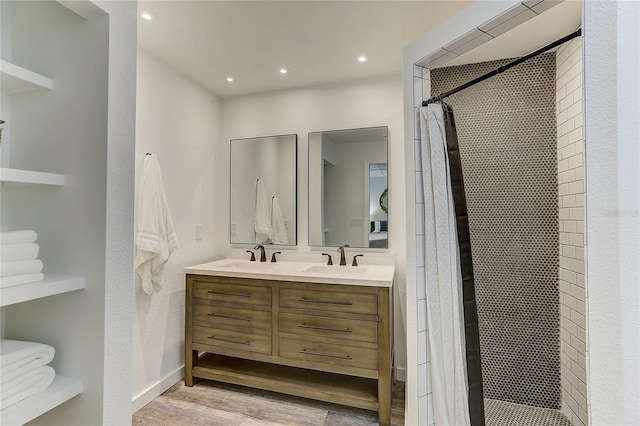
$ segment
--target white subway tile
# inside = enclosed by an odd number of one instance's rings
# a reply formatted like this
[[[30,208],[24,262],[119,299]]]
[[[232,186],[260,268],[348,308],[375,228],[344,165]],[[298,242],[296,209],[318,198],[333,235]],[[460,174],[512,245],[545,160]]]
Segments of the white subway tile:
[[[427,363],[423,364],[418,364],[418,396],[421,397],[426,396],[428,392],[427,391]]]
[[[423,267],[419,267],[421,268],[416,268],[416,286],[417,298],[418,300],[427,298],[426,297],[425,276],[425,268]]]
[[[422,85],[423,81],[422,78],[417,77],[413,77],[413,96],[414,104],[413,102],[414,107],[420,107],[423,99],[422,98]]]
[[[567,221],[562,221],[563,227],[563,231],[569,233],[575,233],[576,231],[576,223],[575,221],[565,220]],[[568,241],[568,236],[567,238],[567,243]]]
[[[429,425],[428,420],[429,414],[428,405],[428,396],[423,396],[418,398],[418,425]]]
[[[416,204],[415,207],[416,232],[417,235],[424,235],[425,233],[424,231],[425,219],[424,204]]]
[[[416,238],[416,267],[421,267],[425,266],[425,236],[423,235],[417,235]],[[577,234],[573,234],[571,235],[575,235]]]
[[[425,331],[427,330],[426,317],[426,299],[425,299],[417,301],[418,327],[418,332]]]
[[[415,177],[415,197],[417,205],[419,203],[424,204],[424,197],[423,184],[422,173],[420,172],[416,172]]]
[[[572,169],[583,166],[583,156],[582,152],[568,158],[568,168]]]
[[[569,233],[569,244],[576,246],[583,246],[584,244],[583,239],[583,235],[581,234],[575,234],[571,233],[570,235]]]
[[[568,217],[572,220],[576,220],[576,221],[585,219],[584,218],[584,208],[582,207],[572,207],[574,208],[570,208],[570,217]]]
[[[427,363],[427,351],[428,347],[427,346],[427,331],[423,331],[418,333],[417,346],[418,344],[418,364],[423,364]]]

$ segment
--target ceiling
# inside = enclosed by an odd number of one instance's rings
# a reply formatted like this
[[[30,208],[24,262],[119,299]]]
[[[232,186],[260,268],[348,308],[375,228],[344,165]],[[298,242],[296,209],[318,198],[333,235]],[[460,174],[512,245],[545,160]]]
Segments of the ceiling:
[[[154,18],[149,22],[138,17],[138,45],[166,62],[195,82],[221,97],[228,97],[401,73],[401,49],[469,5],[473,1],[401,1],[329,1],[325,0],[271,1],[244,1],[142,0],[138,2],[138,11],[149,11]],[[520,26],[461,56],[446,65],[521,56],[576,29],[580,21],[580,1],[568,0]],[[367,56],[367,62],[357,62],[360,55]],[[283,66],[289,71],[285,75],[279,71]],[[234,82],[227,82],[226,77],[234,77]],[[512,31],[521,31],[515,38]]]
[[[210,1],[147,1],[138,1],[138,9],[149,11],[155,19],[149,21],[138,19],[138,41],[139,45],[217,95],[225,97],[400,73],[402,48],[469,5],[472,1]],[[367,62],[359,63],[357,59],[361,55],[367,56]],[[281,67],[286,67],[289,73],[282,75],[279,71]],[[233,84],[226,81],[226,76],[234,76]]]

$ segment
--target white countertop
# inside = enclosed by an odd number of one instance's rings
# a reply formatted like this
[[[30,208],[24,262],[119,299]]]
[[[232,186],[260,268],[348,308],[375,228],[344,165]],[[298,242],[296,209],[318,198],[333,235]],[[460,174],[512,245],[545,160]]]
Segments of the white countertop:
[[[244,259],[232,257],[185,268],[185,273],[192,274],[233,277],[302,282],[353,285],[383,287],[392,287],[396,266],[387,264],[363,264],[359,266],[342,266],[336,265],[328,266],[324,263],[317,262],[280,260],[276,263],[256,261],[252,262],[245,258]]]

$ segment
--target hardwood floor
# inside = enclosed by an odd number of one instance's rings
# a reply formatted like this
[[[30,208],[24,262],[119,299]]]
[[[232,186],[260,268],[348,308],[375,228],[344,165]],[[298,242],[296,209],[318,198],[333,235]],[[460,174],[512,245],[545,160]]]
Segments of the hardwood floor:
[[[248,426],[274,426],[278,425],[297,426],[377,426],[377,413],[370,411],[301,398],[265,391],[204,380],[200,380],[194,387],[186,387],[183,382],[178,383],[134,414],[131,422],[135,425],[185,425]],[[404,383],[398,382],[394,385],[392,405],[392,426],[404,426]]]

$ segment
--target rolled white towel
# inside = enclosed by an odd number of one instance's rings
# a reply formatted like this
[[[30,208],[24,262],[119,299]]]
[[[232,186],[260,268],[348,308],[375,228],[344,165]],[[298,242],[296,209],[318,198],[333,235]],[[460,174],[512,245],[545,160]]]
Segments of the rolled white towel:
[[[5,288],[17,286],[31,283],[41,281],[44,279],[44,275],[41,273],[36,273],[34,274],[25,274],[9,276],[4,277],[0,277],[0,288]]]
[[[32,370],[50,363],[53,359],[55,354],[55,350],[52,346],[41,343],[33,342],[0,339],[0,384],[4,384],[5,382],[13,379],[25,371]]]
[[[32,230],[20,230],[18,231],[4,232],[0,233],[0,244],[3,245],[30,243],[37,241],[37,233]]]
[[[3,380],[0,392],[0,410],[4,409],[48,388],[55,378],[55,370],[49,366],[42,366],[27,372],[16,378],[5,383]]]
[[[27,260],[32,260],[38,258],[39,249],[39,245],[36,243],[23,243],[19,244],[5,245],[0,245],[0,261],[4,262],[8,261]]]
[[[18,261],[0,262],[0,277],[19,275],[26,274],[36,274],[41,272],[43,268],[43,262],[37,258],[33,260],[24,260]]]

